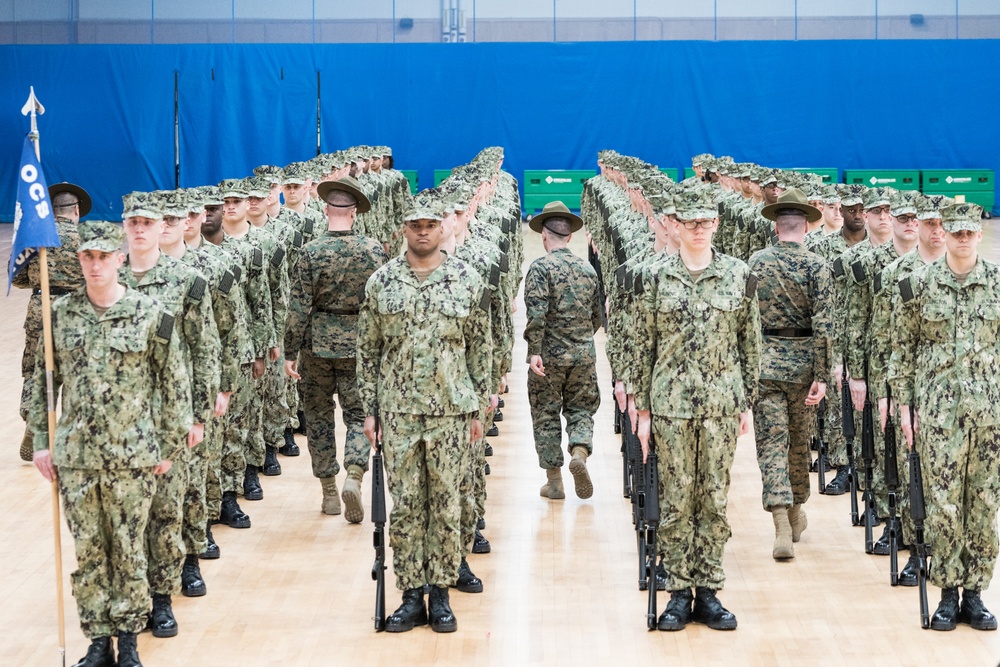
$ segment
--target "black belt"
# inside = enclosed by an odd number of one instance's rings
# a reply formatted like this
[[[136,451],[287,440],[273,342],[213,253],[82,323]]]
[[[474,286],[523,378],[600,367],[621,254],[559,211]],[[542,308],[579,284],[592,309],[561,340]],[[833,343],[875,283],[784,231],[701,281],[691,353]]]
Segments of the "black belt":
[[[768,336],[795,338],[802,338],[811,337],[814,331],[810,328],[799,329],[801,328],[763,328],[762,331],[763,335]]]
[[[357,309],[317,309],[318,312],[327,314],[340,315],[358,315],[360,311]]]
[[[50,296],[59,296],[69,294],[75,291],[74,289],[70,288],[54,287],[50,287],[49,290]],[[37,289],[33,289],[32,294],[40,296],[42,292],[40,288],[35,288]]]

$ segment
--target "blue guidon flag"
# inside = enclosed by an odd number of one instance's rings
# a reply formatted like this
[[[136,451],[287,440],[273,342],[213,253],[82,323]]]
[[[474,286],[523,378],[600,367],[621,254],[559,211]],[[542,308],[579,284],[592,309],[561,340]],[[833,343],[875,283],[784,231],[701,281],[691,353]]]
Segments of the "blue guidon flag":
[[[15,276],[26,266],[40,247],[57,247],[61,245],[57,230],[45,179],[29,135],[25,137],[18,177],[18,187],[14,221],[14,231],[9,267],[8,295]]]

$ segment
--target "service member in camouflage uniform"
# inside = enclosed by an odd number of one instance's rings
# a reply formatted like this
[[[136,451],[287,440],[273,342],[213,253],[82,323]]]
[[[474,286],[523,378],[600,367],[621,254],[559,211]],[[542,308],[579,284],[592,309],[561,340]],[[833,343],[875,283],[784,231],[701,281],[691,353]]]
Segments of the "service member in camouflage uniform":
[[[807,223],[821,219],[821,212],[807,203],[804,193],[797,188],[790,188],[779,197],[776,203],[762,208],[761,216],[774,222],[779,242],[751,256],[749,267],[759,280],[757,290],[763,339],[757,400],[753,407],[758,461],[763,483],[762,504],[772,515],[775,531],[773,559],[794,558],[793,542],[798,542],[808,522],[803,507],[810,494],[809,473],[809,442],[815,426],[814,408],[825,397],[828,365],[829,310],[829,269],[822,258],[806,250],[804,245]]]
[[[1000,498],[1000,385],[995,381],[1000,370],[1000,268],[979,256],[982,208],[972,204],[956,203],[941,210],[942,222],[947,233],[947,255],[898,283],[902,303],[895,316],[896,341],[888,371],[894,401],[898,401],[903,432],[908,444],[917,447],[922,458],[927,523],[931,552],[930,581],[943,589],[941,599],[930,625],[934,630],[953,630],[959,621],[981,630],[996,630],[998,621],[985,607],[979,593],[991,582],[998,552],[996,519]],[[964,589],[960,606],[958,587]]]
[[[70,183],[57,183],[48,188],[56,229],[62,245],[47,250],[47,259],[50,299],[72,292],[83,284],[79,261],[76,254],[79,219],[90,211],[91,201],[87,192],[82,188]],[[41,285],[39,261],[34,259],[14,277],[13,287],[32,289],[24,322],[25,343],[22,359],[22,375],[23,381],[20,408],[20,417],[27,422],[34,370],[35,351],[42,332],[42,318]],[[33,437],[30,429],[26,428],[20,447],[20,458],[25,461],[31,461]]]
[[[123,261],[121,228],[110,223],[94,222],[80,227],[79,260],[87,285],[53,303],[54,392],[62,391],[62,407],[51,453],[49,449],[44,350],[39,344],[29,420],[34,436],[34,463],[48,481],[57,478],[68,524],[74,539],[77,569],[70,577],[83,633],[93,641],[87,654],[75,667],[140,666],[135,636],[146,627],[149,604],[146,551],[142,547],[156,482],[154,477],[169,472],[172,461],[183,456],[184,442],[192,425],[190,385],[173,318],[158,302],[118,283],[117,275]],[[110,636],[118,635],[117,664]]]
[[[527,342],[528,392],[535,445],[540,467],[546,471],[547,481],[540,491],[541,496],[551,499],[565,499],[561,470],[563,464],[561,415],[565,415],[571,471],[578,497],[589,498],[593,492],[593,485],[586,466],[587,458],[593,453],[593,417],[600,404],[593,334],[602,326],[603,316],[595,270],[585,261],[575,256],[568,247],[572,234],[583,227],[582,219],[571,213],[561,201],[545,204],[544,210],[530,221],[530,229],[540,233],[547,254],[531,263],[525,279],[524,296],[527,322],[523,336]]]
[[[680,191],[675,197],[681,245],[679,253],[662,260],[643,295],[644,327],[638,359],[645,361],[637,370],[635,402],[638,413],[638,435],[645,455],[652,435],[658,445],[659,474],[661,481],[659,548],[663,555],[671,599],[657,626],[664,630],[681,630],[688,621],[702,622],[714,629],[735,629],[736,617],[722,606],[715,593],[724,585],[723,551],[731,532],[726,516],[728,490],[737,437],[750,429],[759,368],[760,325],[755,278],[745,263],[714,251],[710,242],[717,226],[717,198],[709,186]]]
[[[453,581],[461,560],[461,478],[469,448],[482,437],[482,421],[488,407],[491,355],[489,314],[490,294],[472,268],[440,251],[442,211],[417,206],[406,215],[404,232],[408,250],[403,256],[389,261],[369,278],[358,324],[357,370],[361,400],[366,415],[365,434],[373,445],[377,436],[375,413],[381,413],[381,432],[388,484],[393,503],[389,529],[397,587],[403,590],[403,603],[386,621],[387,631],[402,632],[429,621],[436,632],[456,631],[457,622],[449,604],[448,587]],[[424,604],[423,585],[430,584],[429,614]]]
[[[358,395],[356,368],[356,335],[360,305],[367,279],[388,260],[379,243],[352,230],[357,211],[367,211],[370,205],[353,178],[347,177],[339,180],[321,183],[317,192],[327,203],[328,232],[303,247],[292,288],[287,326],[284,332],[285,372],[289,377],[300,379],[313,475],[320,479],[323,492],[322,512],[332,515],[341,514],[341,499],[338,495],[335,476],[339,471],[335,433],[335,395],[339,398],[347,431],[344,459],[348,474],[343,493],[346,520],[358,524],[364,516],[361,494],[361,483],[369,462],[370,448],[363,432],[365,416]]]

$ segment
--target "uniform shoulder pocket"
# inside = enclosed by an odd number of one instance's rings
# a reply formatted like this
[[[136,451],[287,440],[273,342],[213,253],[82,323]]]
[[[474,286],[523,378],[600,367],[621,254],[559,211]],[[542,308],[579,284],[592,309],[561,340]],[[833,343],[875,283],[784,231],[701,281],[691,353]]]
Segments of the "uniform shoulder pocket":
[[[196,303],[200,302],[204,296],[207,284],[206,280],[200,276],[195,278],[188,291],[187,295],[188,299]]]
[[[255,267],[259,268],[263,266],[263,251],[258,247],[254,247],[252,255],[252,262]]]
[[[227,295],[230,293],[235,280],[235,278],[232,272],[227,270],[220,281],[219,286],[219,290],[222,294]]]
[[[285,250],[283,246],[278,246],[274,253],[272,254],[271,259],[271,265],[276,268],[280,267],[284,259],[285,255]]]

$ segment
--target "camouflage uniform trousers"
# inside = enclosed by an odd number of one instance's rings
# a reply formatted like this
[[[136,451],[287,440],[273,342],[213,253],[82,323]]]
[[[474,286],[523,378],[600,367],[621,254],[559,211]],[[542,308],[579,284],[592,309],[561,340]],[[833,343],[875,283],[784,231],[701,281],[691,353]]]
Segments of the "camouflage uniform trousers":
[[[213,520],[220,515],[222,494],[221,479],[221,459],[223,447],[223,437],[228,416],[228,410],[227,414],[221,417],[213,417],[206,426],[205,437],[202,443],[196,449],[204,448],[205,459],[205,503],[206,519]]]
[[[884,434],[881,430],[877,403],[873,403],[872,408],[874,440],[874,456],[872,464],[872,472],[874,500],[877,517],[885,519],[888,515],[888,492],[885,480],[885,451]],[[855,458],[859,489],[864,489],[865,483],[865,467],[862,452],[862,432],[863,412],[855,409],[854,414],[856,433],[854,444]],[[902,431],[897,431],[900,435]]]
[[[839,468],[847,465],[849,460],[847,454],[846,441],[843,435],[842,426],[842,413],[841,396],[837,381],[827,382],[826,412],[824,419],[824,442],[830,462],[833,467]]]
[[[265,374],[261,379],[263,395],[262,433],[263,441],[267,446],[278,447],[284,444],[284,431],[289,423],[289,407],[287,397],[287,387],[283,356],[274,362],[267,361]]]
[[[462,498],[462,507],[461,524],[463,553],[469,553],[473,542],[478,519],[485,516],[485,502],[486,498],[485,481],[485,441],[481,440],[472,444],[468,454],[465,458],[465,463],[460,491]],[[488,414],[487,422],[492,415]]]
[[[222,422],[222,439],[219,473],[221,492],[231,492],[242,493],[242,483],[245,470],[248,463],[246,445],[249,439],[250,417],[254,381],[252,379],[252,365],[248,364],[241,367],[230,401],[229,408]],[[217,512],[212,514],[213,519],[219,517]]]
[[[190,455],[185,444],[182,454],[174,459],[169,472],[156,478],[156,487],[149,510],[149,515],[145,533],[146,556],[148,560],[148,580],[151,593],[175,595],[181,592],[180,580],[185,552],[185,545],[183,537],[184,511],[184,500],[188,482],[188,472]]]
[[[355,358],[336,359],[322,358],[302,351],[299,366],[307,431],[307,440],[314,476],[321,478],[332,477],[339,473],[340,467],[337,458],[335,411],[336,405],[334,394],[339,398],[347,431],[344,456],[344,467],[355,465],[367,471],[369,466],[370,445],[363,432],[365,417],[359,398]]]
[[[589,455],[593,450],[593,417],[601,403],[594,362],[570,366],[545,365],[545,377],[539,376],[529,369],[527,385],[535,446],[541,469],[561,468],[565,459],[561,450],[562,432],[561,413],[565,416],[569,450],[577,446],[585,446]]]
[[[30,400],[31,400],[36,353],[38,342],[41,337],[42,331],[41,297],[33,294],[30,296],[24,324],[25,342],[21,365],[23,380],[19,411],[22,420],[27,421]]]
[[[445,587],[454,583],[463,553],[461,528],[462,510],[461,482],[470,448],[470,415],[435,416],[388,412],[382,414],[384,458],[388,486],[393,504],[389,524],[389,544],[393,551],[393,565],[397,588],[404,590],[418,588],[426,584]]]
[[[765,380],[759,382],[759,395],[753,410],[757,457],[763,484],[762,503],[765,510],[805,503],[810,494],[809,466],[810,462],[809,443],[815,428],[814,409],[804,404],[810,389],[810,384]]]
[[[189,452],[188,461],[188,483],[184,493],[183,512],[183,538],[186,554],[202,554],[207,547],[207,523],[210,516],[217,516],[221,508],[221,492],[218,486],[218,470],[220,454],[218,419],[214,417],[205,426],[205,435],[203,441]],[[213,493],[216,497],[212,505],[217,512],[213,515],[209,514],[208,481],[208,473],[210,469],[215,469]]]
[[[726,515],[731,466],[733,462],[738,432],[737,416],[697,419],[673,419],[653,414],[652,435],[655,442],[666,444],[657,447],[661,520],[657,535],[658,545],[667,575],[667,590],[678,590],[699,586],[717,590],[724,586],[725,576],[722,562],[725,545],[732,533]]]
[[[294,429],[299,427],[297,412],[301,409],[299,384],[297,380],[286,376],[285,383],[285,398],[288,410],[285,427]]]
[[[251,374],[248,396],[247,417],[247,436],[244,442],[244,454],[247,465],[262,466],[265,458],[264,421],[264,404],[269,398],[266,387],[268,375],[267,367],[273,363],[265,359],[265,373],[259,378],[254,380]],[[242,482],[239,490],[242,492]]]
[[[896,516],[901,519],[903,541],[904,545],[913,545],[915,538],[915,528],[913,520],[910,514],[909,487],[909,449],[901,428],[898,409],[894,405],[892,418],[895,426],[896,440],[896,457],[898,480],[898,485],[896,491]],[[925,540],[929,534],[925,528]]]
[[[91,470],[60,467],[58,476],[67,522],[74,539],[77,569],[71,576],[72,590],[76,601],[82,631],[87,638],[105,637],[124,632],[139,633],[145,628],[150,607],[146,552],[141,546],[156,482],[151,468]]]
[[[918,420],[917,442],[922,459],[928,535],[932,555],[929,576],[932,583],[943,588],[960,586],[966,589],[981,590],[987,588],[992,578],[998,554],[997,513],[1000,502],[1000,426],[994,425],[980,427],[959,415],[957,427],[953,428],[940,428]]]

